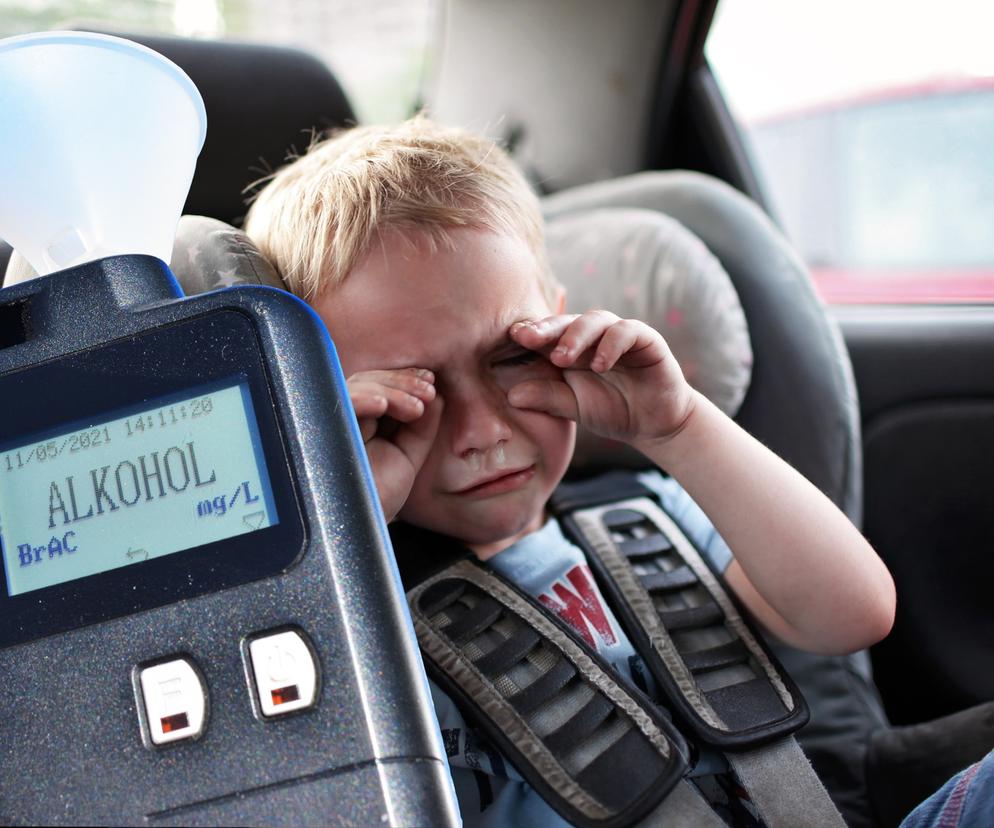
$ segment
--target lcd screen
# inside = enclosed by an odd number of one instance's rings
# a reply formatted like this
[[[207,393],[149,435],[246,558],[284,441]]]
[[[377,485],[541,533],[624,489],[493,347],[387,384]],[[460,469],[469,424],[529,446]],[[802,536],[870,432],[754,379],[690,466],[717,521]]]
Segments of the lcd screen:
[[[26,437],[0,447],[0,540],[9,597],[29,592],[273,526],[279,522],[248,384],[244,378],[235,378],[108,412],[105,417]]]

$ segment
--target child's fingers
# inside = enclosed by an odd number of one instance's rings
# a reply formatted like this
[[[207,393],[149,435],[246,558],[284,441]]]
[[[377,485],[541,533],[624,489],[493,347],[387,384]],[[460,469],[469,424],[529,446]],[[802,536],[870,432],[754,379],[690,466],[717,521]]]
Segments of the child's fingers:
[[[636,348],[648,343],[648,338],[645,343],[640,342],[644,338],[645,330],[642,324],[633,320],[620,320],[607,328],[597,345],[596,351],[591,360],[590,369],[596,372],[601,373],[611,370],[622,356]]]
[[[377,418],[365,417],[357,417],[360,432],[363,443],[368,443],[376,433],[378,422]]]
[[[445,403],[441,397],[437,397],[426,406],[425,416],[410,424],[398,429],[394,436],[393,440],[396,445],[407,457],[415,471],[420,470],[426,459],[437,433],[442,411]]]
[[[348,386],[350,400],[356,415],[358,419],[369,418],[377,418],[385,414],[388,406],[388,402],[385,396],[381,392],[379,386],[356,383]]]
[[[351,387],[352,382],[375,383],[392,388],[415,396],[426,402],[434,397],[435,393],[434,382],[435,378],[433,372],[427,369],[411,367],[402,369],[387,369],[358,372],[349,377],[348,383]]]
[[[568,314],[549,317],[538,321],[517,323],[511,326],[509,333],[516,342],[530,349],[542,351],[558,367],[572,366],[576,360],[603,331],[606,325],[618,320],[617,316],[606,311],[589,311],[583,315]]]
[[[579,317],[575,314],[565,314],[556,316],[547,317],[542,320],[518,322],[512,325],[509,330],[510,337],[521,345],[532,350],[541,351],[548,351],[561,336],[568,326]]]
[[[348,382],[349,395],[358,418],[387,416],[402,422],[409,422],[421,416],[424,412],[425,402],[420,398],[404,391],[373,381],[364,380],[353,377]]]
[[[596,346],[609,328],[620,321],[616,315],[607,311],[598,310],[584,313],[567,326],[560,337],[549,358],[558,367],[572,367],[592,348]]]
[[[545,412],[550,415],[578,421],[579,417],[579,410],[577,398],[571,387],[561,380],[529,380],[513,386],[509,391],[507,399],[513,407]]]

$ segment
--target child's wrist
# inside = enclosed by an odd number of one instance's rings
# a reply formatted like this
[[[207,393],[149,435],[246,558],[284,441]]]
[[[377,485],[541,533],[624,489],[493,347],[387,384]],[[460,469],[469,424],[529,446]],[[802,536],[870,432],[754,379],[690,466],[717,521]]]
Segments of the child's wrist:
[[[632,446],[661,466],[669,469],[674,461],[683,455],[692,452],[697,430],[694,425],[702,418],[702,411],[711,405],[698,391],[690,388],[687,404],[683,416],[675,427],[665,435],[633,440]]]

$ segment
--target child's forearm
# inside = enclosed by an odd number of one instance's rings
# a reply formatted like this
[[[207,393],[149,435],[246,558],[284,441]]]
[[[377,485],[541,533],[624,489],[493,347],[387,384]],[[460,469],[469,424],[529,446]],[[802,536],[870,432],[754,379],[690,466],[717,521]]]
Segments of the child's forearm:
[[[695,406],[680,431],[666,440],[635,444],[640,450],[677,479],[708,516],[736,556],[725,575],[730,586],[761,623],[787,643],[817,653],[847,653],[864,647],[885,637],[893,622],[895,599],[893,580],[880,558],[852,524],[815,486],[739,427],[701,395],[695,394]]]

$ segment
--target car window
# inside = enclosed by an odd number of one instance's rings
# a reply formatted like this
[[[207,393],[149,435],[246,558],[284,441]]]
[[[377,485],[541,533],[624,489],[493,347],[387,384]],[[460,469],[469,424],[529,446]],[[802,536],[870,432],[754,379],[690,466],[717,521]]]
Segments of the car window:
[[[98,24],[113,30],[153,32],[186,36],[260,41],[303,48],[327,62],[346,91],[361,123],[398,121],[410,115],[420,104],[419,96],[440,31],[441,1],[435,0],[313,0],[152,0],[0,0],[0,37],[52,29],[69,22]]]
[[[827,4],[804,0],[721,0],[707,46],[707,58],[742,129],[747,149],[776,218],[806,259],[820,292],[829,302],[994,302],[994,153],[994,56],[981,33],[994,26],[994,6],[979,0],[958,0],[944,4],[941,16],[930,3],[881,0],[871,5],[850,0]]]

